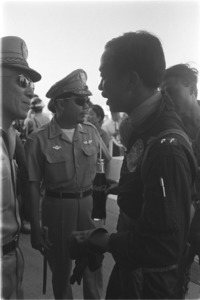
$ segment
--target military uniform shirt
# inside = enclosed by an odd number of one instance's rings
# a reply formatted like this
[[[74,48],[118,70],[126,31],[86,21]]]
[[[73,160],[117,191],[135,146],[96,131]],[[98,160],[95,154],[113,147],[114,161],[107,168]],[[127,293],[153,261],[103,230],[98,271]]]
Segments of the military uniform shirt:
[[[77,125],[74,133],[74,137],[72,143],[64,133],[57,123],[55,117],[51,121],[51,122],[39,128],[29,136],[25,145],[29,174],[29,180],[33,182],[36,181],[42,181],[45,189],[57,191],[76,192],[82,189],[88,189],[91,185],[96,173],[96,162],[99,149],[99,139],[95,127],[90,124],[85,123]]]
[[[2,244],[4,245],[10,242],[15,236],[19,230],[21,223],[19,215],[18,204],[16,197],[15,191],[16,187],[16,180],[15,167],[13,159],[14,151],[15,151],[16,135],[15,131],[11,127],[8,132],[9,153],[2,137],[0,142],[1,144],[1,174],[2,196],[1,210],[2,228]],[[13,174],[14,178],[12,178],[11,165],[12,163]]]

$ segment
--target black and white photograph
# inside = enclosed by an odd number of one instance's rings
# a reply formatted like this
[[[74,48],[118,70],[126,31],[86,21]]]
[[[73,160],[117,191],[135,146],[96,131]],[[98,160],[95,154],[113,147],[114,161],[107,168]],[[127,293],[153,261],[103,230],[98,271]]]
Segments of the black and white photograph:
[[[0,199],[1,253],[0,274],[1,299],[200,299],[200,79],[200,0],[131,0],[127,1],[97,0],[2,0],[0,4],[1,73],[0,152]]]

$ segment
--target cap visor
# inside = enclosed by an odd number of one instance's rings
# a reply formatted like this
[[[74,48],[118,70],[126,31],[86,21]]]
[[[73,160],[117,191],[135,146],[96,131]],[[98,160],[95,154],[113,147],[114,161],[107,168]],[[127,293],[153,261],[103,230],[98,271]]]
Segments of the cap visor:
[[[41,80],[41,78],[42,78],[40,74],[34,70],[28,67],[16,64],[12,64],[4,63],[1,65],[9,68],[10,68],[22,70],[25,70],[29,77],[33,82],[37,82]]]

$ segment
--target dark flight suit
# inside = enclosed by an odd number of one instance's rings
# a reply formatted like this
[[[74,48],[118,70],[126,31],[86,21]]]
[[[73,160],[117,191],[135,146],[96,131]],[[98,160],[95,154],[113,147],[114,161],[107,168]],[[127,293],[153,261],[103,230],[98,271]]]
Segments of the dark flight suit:
[[[191,191],[196,172],[196,165],[191,146],[185,137],[184,128],[180,119],[175,112],[168,95],[164,93],[160,102],[159,108],[138,128],[132,134],[122,166],[119,184],[118,204],[121,212],[118,223],[118,233],[111,235],[109,244],[110,250],[116,263],[109,281],[106,299],[157,299],[172,298],[177,281],[177,265],[185,250],[189,232],[191,199]],[[172,130],[176,132],[171,134]]]

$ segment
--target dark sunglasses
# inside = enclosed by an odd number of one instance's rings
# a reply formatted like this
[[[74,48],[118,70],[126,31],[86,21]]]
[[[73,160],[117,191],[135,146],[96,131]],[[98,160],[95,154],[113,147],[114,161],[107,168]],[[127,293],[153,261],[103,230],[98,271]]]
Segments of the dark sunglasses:
[[[31,79],[30,79],[26,76],[22,74],[21,74],[17,76],[17,82],[20,87],[25,88],[29,87],[34,90],[35,87],[34,84]],[[10,75],[11,76],[1,76],[4,77],[14,77]]]
[[[34,83],[26,76],[22,74],[20,75],[18,75],[17,81],[20,87],[25,88],[29,87],[33,89],[34,91]]]
[[[63,100],[70,100],[71,99],[75,101],[75,102],[78,106],[82,106],[82,107],[86,105],[87,104],[88,105],[90,101],[89,98],[85,97],[86,98],[82,97],[78,98],[79,97],[75,98],[71,97],[70,98],[66,98]]]

